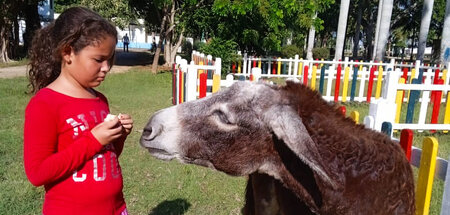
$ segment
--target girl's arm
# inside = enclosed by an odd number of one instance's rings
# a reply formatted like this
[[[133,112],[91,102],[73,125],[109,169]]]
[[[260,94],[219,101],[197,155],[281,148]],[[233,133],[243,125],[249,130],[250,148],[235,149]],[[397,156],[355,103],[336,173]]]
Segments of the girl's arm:
[[[97,140],[90,131],[83,132],[79,138],[62,151],[58,151],[57,122],[54,112],[52,114],[51,106],[39,101],[30,101],[25,113],[24,138],[24,159],[25,171],[29,180],[33,185],[38,186],[54,182],[73,173],[78,168],[102,149],[102,145]]]

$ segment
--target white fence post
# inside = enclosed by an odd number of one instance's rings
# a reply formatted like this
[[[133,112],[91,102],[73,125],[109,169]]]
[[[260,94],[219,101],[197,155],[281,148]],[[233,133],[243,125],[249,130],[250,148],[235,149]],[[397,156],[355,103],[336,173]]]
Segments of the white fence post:
[[[298,72],[299,59],[299,55],[295,55],[294,62],[293,76],[296,77],[296,76]]]
[[[197,69],[194,61],[191,61],[191,64],[188,66],[186,78],[186,84],[185,89],[186,97],[186,101],[191,101],[196,100],[197,96],[196,94],[197,92]]]
[[[416,74],[415,75],[416,77],[411,77],[411,80],[415,78],[418,77],[420,71],[421,61],[420,60],[416,60],[415,62],[415,66]]]
[[[362,71],[359,71],[358,73],[360,77],[360,82],[359,97],[358,101],[360,102],[364,101],[365,82],[366,80],[367,68],[365,67],[363,67]]]
[[[221,66],[222,68],[221,62],[221,58],[216,58],[214,67],[215,67],[214,75],[215,74],[221,75]]]
[[[221,86],[228,87],[232,85],[234,80],[234,76],[232,74],[228,74],[226,77],[226,79],[223,85],[221,80]]]
[[[289,61],[288,68],[288,76],[291,76],[292,72],[292,67],[291,69],[292,65],[292,58],[289,58],[289,59],[288,63]]]
[[[249,76],[251,72],[252,65],[254,58],[253,56],[249,57],[248,58],[247,62],[248,60],[247,68],[245,76]]]
[[[247,53],[244,53],[243,61],[242,72],[244,76],[246,74],[247,64]]]
[[[382,97],[391,103],[395,103],[395,100],[397,92],[397,87],[400,74],[400,69],[396,69],[395,71],[391,71],[388,73],[387,74],[385,79],[385,83],[383,87],[382,93]]]
[[[186,89],[184,85],[181,85],[180,80],[180,76],[187,72],[188,64],[187,65],[187,60],[183,59],[182,58],[179,62],[181,68],[177,69],[176,78],[176,89],[177,99],[176,104],[178,104],[180,103],[180,99],[179,99],[181,95],[179,90],[180,86]]]
[[[261,76],[261,68],[257,67],[253,67],[255,68],[252,68],[251,74],[253,75],[253,81],[255,81],[255,82],[259,80]]]
[[[373,129],[374,125],[374,118],[371,116],[368,116],[364,117],[364,122],[365,128]]]

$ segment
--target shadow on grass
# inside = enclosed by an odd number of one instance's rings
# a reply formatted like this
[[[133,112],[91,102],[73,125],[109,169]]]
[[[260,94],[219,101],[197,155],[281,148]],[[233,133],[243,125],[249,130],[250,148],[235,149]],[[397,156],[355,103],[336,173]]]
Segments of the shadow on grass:
[[[142,66],[151,65],[153,62],[154,54],[144,49],[130,49],[129,52],[124,52],[120,49],[116,49],[116,53],[114,65],[123,66]],[[164,56],[162,52],[158,60],[158,64],[160,65],[164,64]]]
[[[149,215],[181,215],[185,213],[191,205],[191,204],[184,199],[174,199],[176,200],[172,200],[168,201],[169,200],[164,201],[159,204],[149,212]]]

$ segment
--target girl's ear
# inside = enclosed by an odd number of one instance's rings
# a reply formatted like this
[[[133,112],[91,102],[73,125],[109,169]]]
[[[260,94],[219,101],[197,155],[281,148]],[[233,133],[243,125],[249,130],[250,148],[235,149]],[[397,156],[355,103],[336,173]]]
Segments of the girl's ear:
[[[66,64],[71,64],[72,60],[71,57],[73,50],[71,46],[68,46],[64,47],[61,51],[62,61]]]

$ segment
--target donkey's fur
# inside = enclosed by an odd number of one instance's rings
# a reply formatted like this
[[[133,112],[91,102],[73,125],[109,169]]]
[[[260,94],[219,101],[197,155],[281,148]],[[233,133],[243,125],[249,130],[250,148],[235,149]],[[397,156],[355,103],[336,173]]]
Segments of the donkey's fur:
[[[168,160],[176,158],[185,163],[191,163],[209,167],[236,176],[250,175],[247,187],[246,204],[243,210],[245,214],[414,214],[414,188],[412,170],[399,145],[383,134],[365,128],[361,125],[357,125],[350,119],[345,117],[332,105],[323,100],[320,94],[302,85],[289,82],[284,86],[275,86],[239,82],[230,87],[206,98],[186,103],[163,110],[155,114],[148,123],[141,138],[141,144],[148,149],[150,153],[158,158]]]

